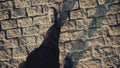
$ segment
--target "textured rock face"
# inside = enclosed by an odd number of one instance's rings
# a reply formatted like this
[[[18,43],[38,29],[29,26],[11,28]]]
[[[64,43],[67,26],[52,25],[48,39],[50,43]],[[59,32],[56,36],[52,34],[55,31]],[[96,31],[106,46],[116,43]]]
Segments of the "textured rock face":
[[[60,60],[61,68],[63,68],[63,61],[66,55],[70,56],[74,63],[74,67],[72,68],[119,68],[120,66],[120,1],[118,0],[0,0],[0,68],[18,68],[25,60],[27,55],[35,48],[39,47],[42,42],[46,32],[52,24],[52,23],[49,22],[47,13],[48,7],[52,6],[56,7],[59,13],[59,15],[62,21],[64,21],[64,25],[61,29],[60,40],[59,44],[60,52]]]

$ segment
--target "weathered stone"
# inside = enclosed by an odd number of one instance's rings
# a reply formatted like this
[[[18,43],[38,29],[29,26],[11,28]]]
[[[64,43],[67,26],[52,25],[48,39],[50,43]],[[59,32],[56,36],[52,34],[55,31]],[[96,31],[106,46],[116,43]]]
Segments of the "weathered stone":
[[[80,2],[80,8],[90,8],[98,6],[97,5],[97,4],[96,0],[91,0],[93,1],[87,0],[79,0]]]
[[[3,60],[5,61],[0,61],[0,67],[3,68],[10,67],[8,68],[12,67],[10,63],[10,60]]]
[[[72,18],[70,19],[76,19],[81,18],[85,18],[85,13],[81,10],[73,10],[75,11],[71,11],[70,17]]]
[[[0,31],[0,40],[6,39],[5,38],[5,32],[4,31]]]
[[[11,29],[7,30],[7,38],[11,38],[20,37],[21,35],[21,30],[19,29]]]
[[[85,60],[83,59],[87,59],[92,57],[92,54],[90,50],[85,50],[79,51],[81,50],[77,50],[73,51],[71,55],[73,61],[74,59],[74,62],[83,61]]]
[[[100,68],[101,68],[101,61],[98,59],[93,60],[95,59],[91,60],[83,61],[78,61],[78,63],[75,68],[97,68],[95,67]]]
[[[87,10],[88,16],[89,17],[93,17],[104,16],[106,14],[106,10],[105,6],[99,6],[95,8],[91,8]]]
[[[23,19],[18,19],[17,21],[18,27],[23,27],[32,26],[33,22],[32,23],[32,18],[21,18]]]
[[[75,44],[71,42],[67,42],[62,46],[64,46],[63,49],[63,51],[67,52],[66,53],[70,52],[73,48],[73,44]]]
[[[88,29],[88,35],[90,38],[93,37],[101,37],[109,35],[108,34],[108,29],[104,27],[102,28],[98,28]]]
[[[63,64],[64,60],[65,57],[63,55],[59,55],[59,61],[60,67],[64,68],[62,67],[65,65]]]
[[[107,14],[115,14],[120,13],[120,8],[119,4],[116,4],[109,6],[109,10],[108,8]]]
[[[31,6],[30,0],[14,0],[15,6],[16,8],[20,8],[29,7]]]
[[[79,19],[81,20],[76,20],[76,30],[87,29],[93,27],[95,27],[95,23],[94,19]]]
[[[48,6],[46,5],[42,5],[42,8],[43,14],[48,14]],[[56,5],[56,3],[54,7],[58,6]],[[54,5],[53,3],[52,5]]]
[[[102,47],[100,51],[101,51],[102,56],[100,57],[105,58],[106,58],[110,56],[113,56],[114,51],[113,53],[113,47],[109,46],[104,46],[106,47]]]
[[[84,59],[87,58],[91,58],[92,56],[92,54],[90,50],[84,50],[82,56]]]
[[[114,27],[109,27],[109,34],[112,35],[120,35],[120,26],[114,26],[116,27],[112,26]]]
[[[46,25],[50,25],[54,23],[49,22],[48,17],[46,16],[37,16],[39,17],[35,17],[34,16],[33,21],[35,24]]]
[[[46,32],[49,30],[50,26],[51,25],[41,25],[40,28],[40,33],[44,35],[46,35]]]
[[[116,56],[111,56],[113,57],[108,57],[104,59],[103,60],[103,66],[101,67],[108,68],[115,68],[119,63],[119,58]]]
[[[65,51],[65,45],[61,43],[59,43],[59,49],[60,53],[64,53]],[[68,48],[69,48],[69,47],[68,46]]]
[[[67,25],[68,25],[68,28],[70,31],[75,30],[75,25],[76,25],[75,21],[69,21]]]
[[[120,56],[120,47],[115,47],[114,50],[115,54],[119,56]]]
[[[69,31],[68,23],[70,22],[65,22],[61,28],[61,32],[64,32]]]
[[[18,48],[14,48],[13,51],[13,56],[14,58],[18,57],[22,57],[21,58],[27,55],[27,51],[25,47],[16,47]]]
[[[50,27],[51,26],[54,24],[50,22],[49,21],[47,16],[40,16],[42,17],[37,17],[33,18],[34,25],[35,24],[40,24],[40,32],[43,34],[45,34]]]
[[[27,53],[30,54],[33,50],[37,49],[36,48],[35,44],[34,46],[26,46],[27,50]]]
[[[84,31],[77,31],[69,34],[70,40],[77,40],[85,37],[86,36],[86,32]]]
[[[40,6],[36,6],[38,7],[33,7],[27,8],[27,12],[28,16],[33,16],[42,14],[42,7]]]
[[[0,11],[3,10],[10,9],[14,8],[13,7],[12,1],[8,1],[4,2],[0,2]]]
[[[100,49],[101,46],[97,45],[98,46],[93,47],[92,52],[92,56],[95,58],[101,58],[101,54]]]
[[[39,5],[43,5],[48,3],[48,0],[43,0],[45,1],[41,0],[31,0],[32,5],[34,6]]]
[[[104,39],[102,38],[95,38],[97,39],[93,39],[89,40],[86,42],[87,46],[95,47],[98,46],[104,46],[105,44],[104,43]]]
[[[120,22],[120,14],[117,14],[117,18],[119,24]]]
[[[120,37],[106,37],[104,38],[105,42],[105,45],[116,46],[120,45]]]
[[[81,40],[75,40],[77,41],[73,41],[71,45],[72,46],[72,50],[84,50],[86,48],[85,41]],[[66,48],[67,50],[67,47]]]
[[[0,11],[0,20],[9,19],[9,15],[8,11]]]
[[[0,59],[8,59],[12,57],[12,51],[9,49],[5,49],[7,50],[0,50]]]
[[[62,2],[61,7],[62,11],[71,10],[80,8],[79,7],[78,0],[70,0],[66,1],[63,1],[63,4]]]
[[[35,27],[29,27],[23,28],[23,36],[31,35],[35,35],[39,34],[39,27],[37,26],[33,26]]]
[[[60,42],[70,41],[68,40],[70,40],[69,35],[69,33],[68,32],[60,34]]]
[[[14,58],[10,60],[11,66],[11,68],[20,68],[18,67],[23,68],[24,66],[24,64],[26,60],[26,57],[22,56],[18,58]],[[21,57],[22,57],[22,58],[21,59]]]
[[[100,5],[109,4],[119,3],[119,0],[107,0],[109,1],[105,0],[98,0],[98,2]]]
[[[18,39],[11,39],[7,40],[4,40],[4,48],[13,48],[18,47]]]
[[[33,36],[29,36],[31,37],[24,37],[20,38],[20,45],[25,46],[31,46],[36,45],[36,38]]]
[[[93,56],[96,58],[106,58],[110,56],[113,56],[114,52],[113,51],[113,47],[111,45],[108,45],[104,46],[100,47],[102,46],[96,46],[94,52],[93,51]]]
[[[1,21],[1,25],[2,29],[8,29],[13,28],[17,28],[17,24],[15,20],[4,20],[6,21]]]
[[[110,16],[102,17],[98,17],[96,20],[97,27],[99,27],[111,25],[116,25],[117,23],[116,16],[114,15],[108,15]]]
[[[49,2],[63,2],[63,0],[49,0]]]
[[[14,9],[12,10],[11,11],[11,18],[18,18],[25,17],[26,16],[25,9]]]
[[[43,38],[43,36],[39,35],[37,37],[36,35],[37,41],[37,45],[43,44],[42,43],[44,39]]]
[[[4,42],[2,41],[0,41],[0,49],[4,48]]]

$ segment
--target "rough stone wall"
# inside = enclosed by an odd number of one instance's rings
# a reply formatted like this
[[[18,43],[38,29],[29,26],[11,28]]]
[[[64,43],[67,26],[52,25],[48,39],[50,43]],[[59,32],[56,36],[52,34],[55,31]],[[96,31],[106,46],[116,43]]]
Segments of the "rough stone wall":
[[[60,60],[61,68],[62,68],[63,64],[63,60],[65,56],[70,56],[74,63],[74,67],[72,68],[119,68],[120,66],[120,4],[119,0],[0,0],[0,68],[18,68],[25,59],[28,54],[35,48],[39,46],[43,40],[45,33],[49,27],[53,24],[49,22],[47,14],[48,6],[53,6],[57,8],[60,17],[63,22],[65,22],[64,26],[62,28],[60,36],[60,41],[59,45],[60,51]]]

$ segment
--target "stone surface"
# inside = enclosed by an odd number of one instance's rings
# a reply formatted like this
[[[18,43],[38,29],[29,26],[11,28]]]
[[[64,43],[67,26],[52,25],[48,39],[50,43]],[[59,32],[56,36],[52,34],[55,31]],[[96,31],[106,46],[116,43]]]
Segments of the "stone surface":
[[[30,36],[26,37],[24,37],[20,38],[20,45],[23,46],[31,46],[36,45],[36,40],[35,42],[36,38],[33,36],[28,37]]]
[[[19,18],[27,16],[26,15],[25,9],[18,9],[20,8],[12,10],[11,11],[11,18]]]
[[[115,14],[120,13],[120,8],[119,4],[117,4],[109,6],[109,10],[108,8],[107,14]]]
[[[61,7],[62,11],[71,10],[80,8],[79,7],[79,5],[78,0],[69,0],[67,1],[63,1],[63,2],[60,7]]]
[[[97,5],[97,4],[96,0],[91,0],[93,1],[87,0],[79,0],[80,2],[80,8],[90,8],[98,6]]]
[[[66,29],[68,27],[69,32],[70,31],[74,31],[76,27],[76,22],[74,21],[68,21]]]
[[[35,35],[39,34],[39,27],[37,26],[33,26],[35,27],[29,27],[23,28],[23,36]]]
[[[120,41],[119,43],[120,39],[120,37],[108,37],[104,38],[105,40],[105,45],[116,46],[120,45]],[[111,41],[112,41],[112,42],[111,43]]]
[[[111,25],[116,25],[117,24],[117,20],[115,15],[109,15],[105,17],[98,17],[96,20],[97,27],[99,27]]]
[[[96,38],[98,39],[94,39],[88,40],[86,44],[87,44],[87,46],[95,47],[98,46],[104,46],[105,45],[104,42],[103,38]]]
[[[68,32],[60,34],[60,41],[62,42],[69,41],[70,40],[69,35],[69,33]]]
[[[16,8],[20,8],[29,7],[31,6],[30,0],[14,0],[15,6]]]
[[[38,35],[37,37],[36,35],[37,41],[37,45],[43,44],[42,43],[44,39],[42,35]]]
[[[61,29],[61,32],[64,32],[69,31],[68,23],[70,22],[65,22]],[[73,26],[71,25],[73,29],[74,27],[74,23]]]
[[[24,63],[28,54],[36,48],[40,47],[40,46],[43,41],[47,31],[53,24],[54,23],[51,23],[48,17],[49,11],[48,13],[48,8],[51,7],[55,7],[57,10],[59,22],[63,24],[60,35],[59,44],[60,53],[59,54],[60,64],[60,68],[63,68],[64,63],[64,59],[67,55],[68,56],[73,60],[73,68],[119,68],[120,66],[120,37],[120,15],[119,0],[0,0],[0,68],[23,68],[22,66]]]
[[[21,56],[25,56],[29,53],[27,53],[27,49],[24,47],[16,47],[18,48],[14,48],[13,51],[13,57],[16,58]]]
[[[42,13],[42,7],[40,6],[36,6],[38,7],[33,7],[27,8],[27,12],[28,16],[30,16],[41,15]]]
[[[109,4],[119,3],[119,0],[108,0],[110,1],[104,0],[98,0],[98,2],[100,5]]]
[[[5,2],[1,2],[0,5],[0,10],[12,9],[13,7],[12,1],[7,1]]]
[[[86,32],[84,31],[77,31],[69,34],[70,40],[77,40],[81,38],[84,38],[86,36]]]
[[[25,59],[24,58],[20,58],[16,59],[18,58],[14,58],[10,60],[11,62],[11,68],[20,68],[18,67],[23,68],[24,62],[25,64]]]
[[[109,27],[109,34],[112,35],[120,35],[120,26],[115,26],[117,27],[112,26],[114,27]]]
[[[86,44],[85,41],[81,40],[75,40],[77,41],[72,41],[71,46],[73,47],[71,48],[74,52],[74,50],[78,50],[79,51],[80,50],[81,51],[85,49],[86,48]],[[68,45],[70,43],[69,41]],[[67,50],[67,47],[66,48]]]
[[[120,23],[120,14],[118,14],[117,17],[118,23]]]
[[[85,18],[85,13],[81,11],[83,10],[73,10],[75,11],[71,11],[70,15],[71,19],[76,19],[81,18]]]
[[[38,17],[34,17],[33,19],[33,23],[43,25],[50,25],[54,23],[49,22],[48,17],[47,16],[43,16],[39,17],[38,15]]]
[[[96,6],[98,7],[88,9],[87,11],[88,15],[88,17],[93,17],[104,16],[106,14],[106,10],[105,6]]]
[[[4,40],[4,48],[14,48],[19,46],[18,41],[18,39],[10,39],[8,40]]]
[[[32,23],[32,18],[21,18],[23,19],[18,19],[17,21],[18,27],[23,27],[32,26],[33,22]]]
[[[0,31],[0,40],[6,39],[5,38],[5,32],[4,31]]]
[[[0,59],[7,59],[12,58],[12,51],[9,49],[5,49],[7,50],[0,50]]]
[[[106,28],[93,28],[95,29],[90,29],[86,32],[88,32],[88,37],[98,37],[107,36],[108,34],[108,29]]]
[[[19,29],[10,29],[8,30],[7,31],[7,38],[10,38],[21,37],[21,30]]]
[[[114,57],[105,58],[103,61],[103,66],[104,68],[107,67],[105,68],[110,67],[117,67],[117,66],[119,63],[118,59],[120,58],[114,56]]]
[[[8,11],[0,11],[0,20],[9,19]]]
[[[6,21],[1,21],[1,25],[2,29],[6,29],[17,28],[17,24],[15,20],[4,20]]]
[[[41,0],[31,0],[32,5],[34,6],[39,5],[43,5],[48,3],[48,0],[43,0],[45,1]]]
[[[95,59],[95,60],[84,61],[78,62],[78,65],[76,65],[76,68],[97,68],[95,67],[101,68],[101,62],[99,60]]]
[[[89,28],[95,27],[95,23],[94,19],[79,19],[81,20],[76,20],[76,30],[88,29]]]

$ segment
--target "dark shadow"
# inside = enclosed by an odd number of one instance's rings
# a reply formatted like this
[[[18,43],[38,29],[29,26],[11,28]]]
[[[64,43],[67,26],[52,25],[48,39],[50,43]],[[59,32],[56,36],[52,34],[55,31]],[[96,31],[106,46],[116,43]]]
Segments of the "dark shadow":
[[[82,48],[78,50],[78,49],[75,48],[77,47],[72,48],[72,49],[67,55],[71,57],[71,58],[74,62],[74,67],[78,64],[79,60],[83,59],[83,55],[85,51],[90,51],[92,57],[92,54],[91,47],[88,47],[85,43],[86,40],[84,40],[80,39],[78,42],[72,43],[74,44],[78,44],[76,43],[81,42],[85,44],[83,45],[79,45],[84,47],[80,47]],[[80,2],[77,0],[63,0],[63,3],[62,8],[60,12],[60,17],[59,18],[60,22],[64,24],[64,22],[68,19],[66,18],[70,18],[69,15],[70,15],[69,11],[72,10],[73,10],[73,8],[76,2]],[[95,7],[98,9],[94,15],[100,15],[97,13],[101,12],[99,13],[104,13],[100,16],[104,15],[106,15],[107,11],[105,8],[106,8],[106,5],[103,5]],[[93,28],[90,27],[94,24],[94,19],[92,22],[88,27],[88,28],[92,28],[90,29],[94,28],[94,30],[90,31],[87,32],[91,33],[90,36],[93,36],[93,33],[96,31],[97,27],[101,27],[101,24],[106,17],[104,16],[104,19],[102,20],[98,23],[96,24],[99,26],[95,27],[91,27]],[[107,2],[104,4],[109,4],[114,2],[114,0],[111,0]],[[77,56],[76,58],[75,55],[79,55],[79,57]],[[19,66],[23,66],[23,64],[22,64]],[[120,65],[118,64],[117,66],[119,67]],[[104,10],[101,10],[102,9]]]

